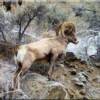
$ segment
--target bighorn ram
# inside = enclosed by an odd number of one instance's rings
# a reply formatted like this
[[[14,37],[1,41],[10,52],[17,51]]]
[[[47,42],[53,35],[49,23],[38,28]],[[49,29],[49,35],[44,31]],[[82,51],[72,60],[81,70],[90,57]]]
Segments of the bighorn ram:
[[[19,86],[18,77],[20,77],[20,75],[26,73],[24,72],[28,71],[34,61],[42,59],[48,56],[49,56],[50,65],[50,69],[49,70],[48,75],[51,76],[54,65],[57,58],[60,54],[62,54],[68,43],[72,42],[72,43],[76,44],[78,43],[75,33],[75,26],[73,23],[69,22],[66,22],[66,21],[56,27],[56,37],[46,38],[44,38],[38,41],[31,43],[19,46],[16,56],[16,60],[18,65],[18,69],[16,71],[14,75],[14,83],[16,88],[16,84],[17,82],[17,87]]]

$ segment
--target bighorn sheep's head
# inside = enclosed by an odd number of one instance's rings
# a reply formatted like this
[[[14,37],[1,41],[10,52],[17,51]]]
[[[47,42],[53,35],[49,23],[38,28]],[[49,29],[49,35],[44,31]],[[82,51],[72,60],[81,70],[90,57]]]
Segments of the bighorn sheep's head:
[[[58,25],[56,29],[56,33],[57,37],[58,35],[63,37],[64,38],[68,41],[69,44],[70,42],[76,44],[78,43],[75,32],[76,32],[75,25],[73,23],[69,22],[68,23],[67,21],[63,23]]]

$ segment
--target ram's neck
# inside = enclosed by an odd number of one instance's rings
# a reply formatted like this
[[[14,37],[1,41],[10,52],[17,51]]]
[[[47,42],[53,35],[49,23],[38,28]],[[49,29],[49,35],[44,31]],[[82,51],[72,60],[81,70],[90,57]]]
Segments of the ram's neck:
[[[59,42],[63,45],[67,45],[68,43],[67,39],[63,37],[59,36],[56,37]]]

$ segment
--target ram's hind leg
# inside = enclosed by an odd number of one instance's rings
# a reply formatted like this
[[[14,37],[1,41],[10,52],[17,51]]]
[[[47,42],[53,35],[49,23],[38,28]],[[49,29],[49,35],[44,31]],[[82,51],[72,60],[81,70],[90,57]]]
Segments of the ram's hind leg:
[[[31,53],[28,54],[30,55],[25,56],[24,61],[23,59],[22,70],[21,68],[22,72],[22,75],[24,75],[29,69],[34,61],[35,61],[36,57],[34,55],[33,57]]]
[[[21,75],[23,75],[28,71],[32,64],[35,59],[35,56],[31,56],[30,53],[28,54],[24,57],[23,63],[21,63],[21,64],[16,71],[14,77],[14,83],[15,85],[13,86],[18,88],[16,89],[20,89],[20,79]]]
[[[19,61],[18,63],[18,67],[15,73],[14,74],[13,80],[12,87],[15,91],[16,87],[17,89],[18,87],[19,82],[18,84],[20,74],[21,74],[22,65]]]

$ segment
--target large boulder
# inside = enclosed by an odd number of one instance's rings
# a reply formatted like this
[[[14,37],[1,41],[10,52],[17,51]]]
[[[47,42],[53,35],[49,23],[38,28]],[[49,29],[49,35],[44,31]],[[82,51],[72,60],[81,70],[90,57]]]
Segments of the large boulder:
[[[31,73],[27,74],[22,80],[21,83],[21,88],[22,88],[24,93],[28,95],[27,96],[31,99],[69,99],[69,96],[67,91],[64,86],[64,85],[61,84],[61,83],[53,81],[47,81],[49,80],[45,77],[39,74],[35,73]]]

